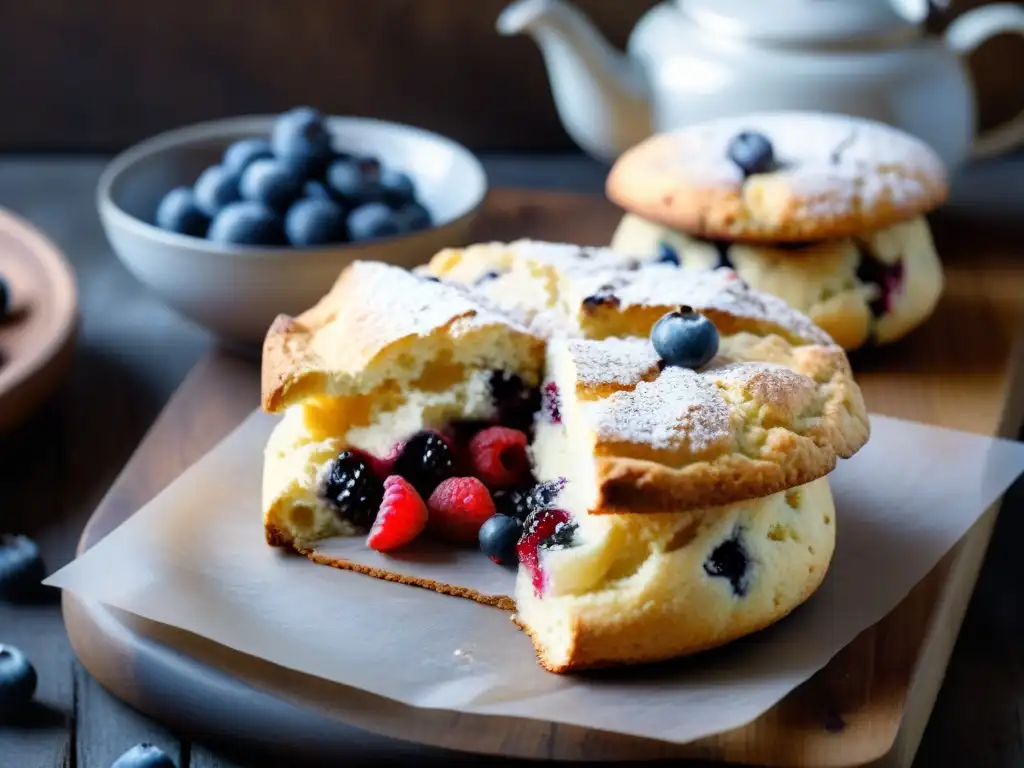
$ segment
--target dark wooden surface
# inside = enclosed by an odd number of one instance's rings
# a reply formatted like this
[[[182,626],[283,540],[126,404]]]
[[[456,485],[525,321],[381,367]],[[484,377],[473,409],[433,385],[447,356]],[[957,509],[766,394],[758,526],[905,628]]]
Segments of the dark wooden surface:
[[[1,27],[0,150],[116,150],[158,131],[195,121],[249,112],[272,112],[306,102],[336,113],[354,113],[413,123],[451,136],[478,150],[563,150],[572,147],[556,116],[541,58],[535,44],[525,37],[502,38],[494,31],[494,21],[507,0],[145,0],[48,0],[4,3]],[[980,113],[984,124],[1000,121],[1024,107],[1020,76],[1024,61],[1024,40],[1008,37],[983,48],[973,57],[972,68],[978,71]],[[623,44],[638,17],[657,0],[576,0],[615,45]],[[953,0],[951,15],[991,0]]]
[[[97,168],[56,163],[4,166],[0,175],[0,204],[12,207],[48,231],[68,253],[79,272],[84,312],[82,340],[73,374],[65,389],[28,425],[0,439],[0,527],[36,535],[53,569],[70,560],[82,527],[178,382],[209,342],[204,335],[169,313],[140,291],[108,252],[92,211],[91,194]],[[1018,714],[1024,681],[1020,650],[1024,636],[1019,600],[1024,584],[1018,549],[1024,534],[1019,490],[1002,516],[945,683],[919,753],[917,766],[1018,766],[1024,764],[1024,734]],[[73,660],[56,603],[33,606],[0,606],[0,637],[27,650],[40,671],[39,707],[24,727],[0,727],[0,768],[51,768],[65,765],[105,768],[118,753],[138,741],[151,740],[166,746],[186,766],[255,766],[259,761],[225,759],[234,748],[208,748],[176,737],[109,696]],[[967,246],[961,258],[995,242],[1005,255],[1004,269],[1014,270],[1009,255],[1020,252],[1020,231],[1002,234],[947,221],[940,234]],[[979,311],[989,321],[998,316],[998,310],[957,303],[954,312]],[[970,372],[970,358],[949,360],[947,375]],[[571,175],[537,173],[543,184],[573,183]],[[996,284],[989,287],[1001,303],[1012,299]],[[984,357],[984,339],[980,339],[977,354]]]

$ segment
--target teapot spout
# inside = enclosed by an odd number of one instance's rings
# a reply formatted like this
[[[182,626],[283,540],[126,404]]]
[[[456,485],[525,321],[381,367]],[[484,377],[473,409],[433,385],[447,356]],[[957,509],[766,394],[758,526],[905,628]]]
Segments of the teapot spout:
[[[567,132],[588,154],[610,163],[627,149],[652,133],[651,101],[649,84],[640,65],[612,47],[578,9],[563,0],[516,0],[502,11],[497,21],[498,32],[506,36],[524,32],[530,35],[540,47],[547,69],[558,114]]]

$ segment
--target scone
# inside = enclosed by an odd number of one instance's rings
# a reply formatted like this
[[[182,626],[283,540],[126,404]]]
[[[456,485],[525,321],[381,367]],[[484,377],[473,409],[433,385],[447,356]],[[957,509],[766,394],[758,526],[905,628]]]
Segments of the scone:
[[[622,155],[607,180],[608,197],[627,211],[612,239],[613,249],[697,268],[731,267],[754,288],[780,297],[806,314],[847,349],[896,341],[925,320],[933,311],[943,288],[942,269],[924,215],[946,200],[947,175],[937,155],[919,140],[882,124],[840,115],[786,112],[723,119],[650,138]]]
[[[778,335],[741,332],[722,337],[717,355],[699,371],[665,364],[645,338],[555,339],[549,343],[545,405],[537,421],[533,453],[538,480],[559,491],[547,510],[534,515],[520,544],[520,565],[515,594],[519,623],[530,633],[543,665],[555,671],[672,658],[715,646],[778,621],[814,592],[827,570],[835,542],[835,517],[826,477],[838,455],[851,456],[867,439],[868,428],[861,398],[841,348],[811,343],[793,345]]]
[[[519,566],[515,584],[516,621],[532,638],[542,665],[555,672],[673,658],[720,644],[778,621],[814,592],[827,570],[835,540],[835,515],[825,476],[869,439],[868,415],[845,354],[824,331],[776,297],[754,291],[731,270],[692,270],[580,246],[521,241],[442,251],[420,275],[377,264],[354,263],[318,305],[296,318],[280,318],[269,331],[264,349],[263,407],[284,416],[267,445],[264,473],[264,525],[269,542],[307,552],[318,539],[414,522],[444,533],[453,516],[462,532],[471,521],[483,554],[500,564]],[[483,599],[457,584],[418,583],[445,593]],[[396,492],[382,501],[382,483]],[[448,439],[454,424],[465,434]],[[518,470],[515,484],[502,477]]]
[[[366,462],[351,461],[345,466],[345,452],[351,448],[366,456],[385,457],[412,437],[423,436],[424,452],[444,449],[429,442],[433,430],[442,430],[453,422],[500,420],[511,425],[528,423],[536,406],[531,401],[542,372],[544,341],[459,287],[376,262],[356,262],[346,268],[328,294],[315,306],[295,318],[282,316],[276,319],[265,340],[262,364],[262,409],[283,414],[266,447],[263,483],[264,526],[268,543],[299,548],[327,536],[365,531],[377,513],[381,490],[366,482]]]

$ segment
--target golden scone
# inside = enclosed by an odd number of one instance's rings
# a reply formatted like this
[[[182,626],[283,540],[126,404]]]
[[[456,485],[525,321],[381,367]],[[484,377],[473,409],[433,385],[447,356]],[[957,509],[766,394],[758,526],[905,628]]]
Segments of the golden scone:
[[[286,414],[273,433],[266,451],[263,486],[264,521],[268,542],[289,546],[357,529],[324,498],[324,486],[334,460],[347,447],[386,457],[398,443],[423,430],[440,429],[455,420],[487,420],[497,416],[496,388],[514,386],[534,391],[542,373],[544,341],[456,285],[445,284],[379,263],[355,262],[343,272],[332,289],[317,305],[295,318],[278,317],[265,339],[262,370],[264,411]]]
[[[615,203],[645,219],[709,239],[766,242],[801,242],[845,237],[882,228],[927,212],[945,201],[948,191],[946,172],[937,154],[921,141],[885,124],[847,116],[805,112],[772,112],[721,119],[654,136],[627,151],[618,159],[606,182],[607,195]],[[767,168],[751,174],[730,157],[730,146],[740,133],[757,133],[769,140],[774,160]]]
[[[536,517],[520,544],[521,560],[515,592],[517,622],[530,635],[542,666],[555,672],[662,660],[691,654],[723,644],[777,622],[806,600],[818,588],[828,569],[835,545],[835,513],[827,480],[823,478],[799,488],[729,506],[678,513],[578,516],[563,520],[557,511]],[[549,533],[548,538],[539,540],[535,533]]]
[[[645,258],[661,258],[689,268],[733,268],[752,288],[776,295],[810,317],[846,349],[896,341],[932,314],[943,289],[942,268],[924,215],[945,201],[948,189],[946,172],[938,156],[921,141],[886,125],[847,116],[778,111],[721,120],[653,137],[621,156],[606,181],[609,197],[627,211],[612,238],[612,247]]]
[[[264,525],[268,543],[292,547],[321,562],[508,608],[508,599],[482,596],[458,584],[418,581],[390,571],[317,555],[314,542],[326,537],[362,533],[376,517],[384,475],[401,474],[426,500],[441,478],[420,489],[415,473],[457,444],[475,451],[467,437],[447,443],[456,428],[478,435],[484,424],[514,426],[529,434],[530,488],[517,487],[510,518],[492,520],[523,536],[509,540],[520,562],[514,593],[518,624],[531,635],[542,664],[556,672],[669,658],[709,648],[766,626],[793,610],[815,590],[827,570],[834,545],[834,511],[825,476],[840,458],[852,455],[868,440],[868,418],[845,354],[822,329],[779,299],[753,290],[731,270],[690,269],[579,246],[523,241],[442,251],[420,275],[377,264],[356,263],[347,269],[321,303],[296,318],[278,318],[264,347],[263,408],[283,415],[266,446],[263,481]],[[680,367],[660,358],[648,337],[658,318],[685,306],[700,313],[716,329],[717,355],[695,369]],[[446,477],[456,471],[455,453],[450,454]],[[433,439],[430,456],[419,448]]]

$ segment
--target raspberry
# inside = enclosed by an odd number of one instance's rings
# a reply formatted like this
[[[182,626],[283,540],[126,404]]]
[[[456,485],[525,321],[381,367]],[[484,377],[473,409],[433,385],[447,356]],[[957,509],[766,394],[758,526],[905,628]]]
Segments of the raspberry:
[[[430,527],[446,538],[461,542],[476,542],[481,527],[485,521],[495,514],[495,506],[488,490],[476,477],[459,477],[446,480],[439,484],[427,501],[430,512]]]
[[[384,481],[384,496],[375,520],[367,538],[367,546],[378,551],[390,551],[401,547],[413,541],[426,527],[428,516],[427,510],[421,497],[409,483],[398,475],[391,475]]]
[[[475,475],[489,487],[495,489],[503,489],[515,487],[524,483],[529,478],[530,468],[526,450],[528,437],[521,431],[507,427],[495,426],[483,430],[475,435],[470,442],[469,451]]]

